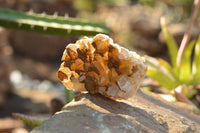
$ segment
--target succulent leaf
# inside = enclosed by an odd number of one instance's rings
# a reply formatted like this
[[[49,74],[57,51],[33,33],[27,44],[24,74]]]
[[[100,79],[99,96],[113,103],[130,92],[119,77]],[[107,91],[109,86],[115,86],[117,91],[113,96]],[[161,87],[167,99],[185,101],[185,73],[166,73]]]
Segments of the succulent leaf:
[[[147,76],[149,76],[159,83],[159,84],[168,90],[173,90],[177,85],[175,81],[160,71],[157,70],[153,68],[149,67],[148,71],[147,72]]]
[[[17,119],[21,120],[25,123],[31,126],[36,127],[40,126],[44,121],[48,119],[48,118],[35,117],[31,116],[18,113],[13,113],[12,115]]]
[[[178,80],[174,78],[171,74],[172,73],[167,70],[169,69],[166,69],[162,64],[161,65],[157,59],[148,57],[144,57],[147,59],[148,67],[147,76],[149,76],[159,83],[160,85],[169,90],[173,90],[175,88],[179,85],[179,81],[176,81]],[[170,67],[168,64],[167,67]],[[166,66],[166,61],[165,64]]]
[[[195,42],[196,41],[192,41],[186,48],[184,54],[183,53],[182,63],[181,63],[179,76],[180,80],[186,84],[190,84],[192,76],[191,67],[191,58],[192,52]]]
[[[160,64],[161,65],[164,67],[165,67],[165,70],[166,68],[168,72],[177,80],[178,80],[179,76],[178,78],[178,74],[177,76],[175,72],[174,71],[174,70],[170,64],[166,61],[160,58],[157,59],[157,60]]]
[[[176,61],[178,50],[177,44],[176,43],[174,39],[169,32],[168,28],[167,30],[167,25],[164,18],[161,18],[161,25],[162,31],[166,40],[166,42],[170,56],[173,68],[175,69],[176,74],[178,74],[178,69]]]
[[[71,18],[66,18],[59,16],[56,17],[54,16],[43,14],[29,13],[25,13],[7,9],[0,8],[0,26],[7,28],[21,30],[34,32],[53,35],[71,36],[90,35],[94,35],[98,33],[110,33],[110,29],[103,25],[84,21],[85,20],[78,20]]]
[[[193,81],[195,85],[199,84],[200,82],[200,37],[199,37],[196,43],[195,48],[194,57],[192,67]]]

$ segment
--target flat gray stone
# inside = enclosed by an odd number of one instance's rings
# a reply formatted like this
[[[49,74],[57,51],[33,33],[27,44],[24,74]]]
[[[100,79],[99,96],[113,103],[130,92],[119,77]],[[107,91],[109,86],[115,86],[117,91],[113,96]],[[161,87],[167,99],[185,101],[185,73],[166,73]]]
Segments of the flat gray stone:
[[[94,133],[129,133],[146,132],[155,133],[180,132],[191,133],[200,131],[200,116],[192,113],[188,113],[187,107],[180,109],[176,104],[163,101],[159,96],[146,91],[139,90],[136,97],[132,98],[128,100],[115,101],[105,97],[101,95],[96,95],[86,94],[80,97],[68,104],[63,107],[62,111],[58,112],[48,120],[44,122],[41,126],[33,130],[31,133]]]

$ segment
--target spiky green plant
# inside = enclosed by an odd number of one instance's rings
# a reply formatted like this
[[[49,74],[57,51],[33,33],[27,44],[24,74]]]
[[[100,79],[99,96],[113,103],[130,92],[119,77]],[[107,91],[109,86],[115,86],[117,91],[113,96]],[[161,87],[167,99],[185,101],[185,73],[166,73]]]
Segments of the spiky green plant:
[[[106,33],[106,34],[110,33],[110,29],[105,26],[102,24],[98,24],[90,22],[87,22],[83,20],[78,20],[74,18],[66,18],[61,16],[53,15],[46,15],[45,13],[39,14],[34,13],[30,11],[30,12],[25,13],[16,11],[13,10],[0,8],[0,26],[11,29],[14,29],[28,31],[46,34],[56,35],[69,36],[91,35],[94,35],[98,33]]]
[[[148,66],[147,76],[149,76],[159,83],[160,85],[170,91],[173,90],[180,85],[193,86],[192,89],[187,88],[188,90],[184,92],[184,95],[188,98],[192,98],[194,95],[196,91],[195,89],[198,84],[200,84],[200,36],[195,45],[195,41],[190,42],[188,46],[187,46],[183,55],[182,62],[180,68],[178,68],[176,60],[178,51],[178,48],[176,43],[174,39],[169,32],[165,23],[161,22],[162,31],[166,39],[166,42],[170,57],[171,61],[171,66],[169,63],[162,59],[158,59],[150,57],[147,57],[147,60],[149,67]],[[194,56],[192,59],[192,53],[194,47]]]

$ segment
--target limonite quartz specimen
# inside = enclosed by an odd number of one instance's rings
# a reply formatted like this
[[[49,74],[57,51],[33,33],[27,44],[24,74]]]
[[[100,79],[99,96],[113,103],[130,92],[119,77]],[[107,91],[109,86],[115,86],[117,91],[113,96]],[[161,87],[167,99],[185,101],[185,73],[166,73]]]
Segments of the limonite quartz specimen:
[[[68,44],[65,49],[61,60],[63,61],[57,73],[58,77],[62,82],[66,88],[72,90],[80,92],[87,91],[92,94],[99,93],[111,98],[118,99],[127,99],[135,95],[136,91],[145,75],[147,70],[147,66],[145,62],[145,59],[134,52],[130,51],[127,49],[122,47],[117,44],[114,44],[112,39],[108,36],[103,34],[98,34],[92,38],[84,37],[76,42],[75,44]]]

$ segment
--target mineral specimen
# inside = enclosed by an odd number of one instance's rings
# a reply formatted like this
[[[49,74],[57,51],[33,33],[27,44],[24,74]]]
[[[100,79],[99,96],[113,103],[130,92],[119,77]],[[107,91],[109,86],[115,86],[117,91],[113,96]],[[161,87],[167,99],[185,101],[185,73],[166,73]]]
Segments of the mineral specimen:
[[[147,70],[147,66],[145,62],[145,59],[134,52],[130,51],[129,50],[118,45],[113,43],[113,40],[106,35],[102,34],[98,34],[92,38],[84,37],[76,42],[75,44],[71,44],[67,45],[61,60],[63,61],[57,73],[58,77],[62,82],[67,89],[71,89],[75,91],[87,91],[92,94],[96,93],[100,93],[108,97],[116,99],[127,99],[135,94],[139,85],[141,81],[144,77]]]

